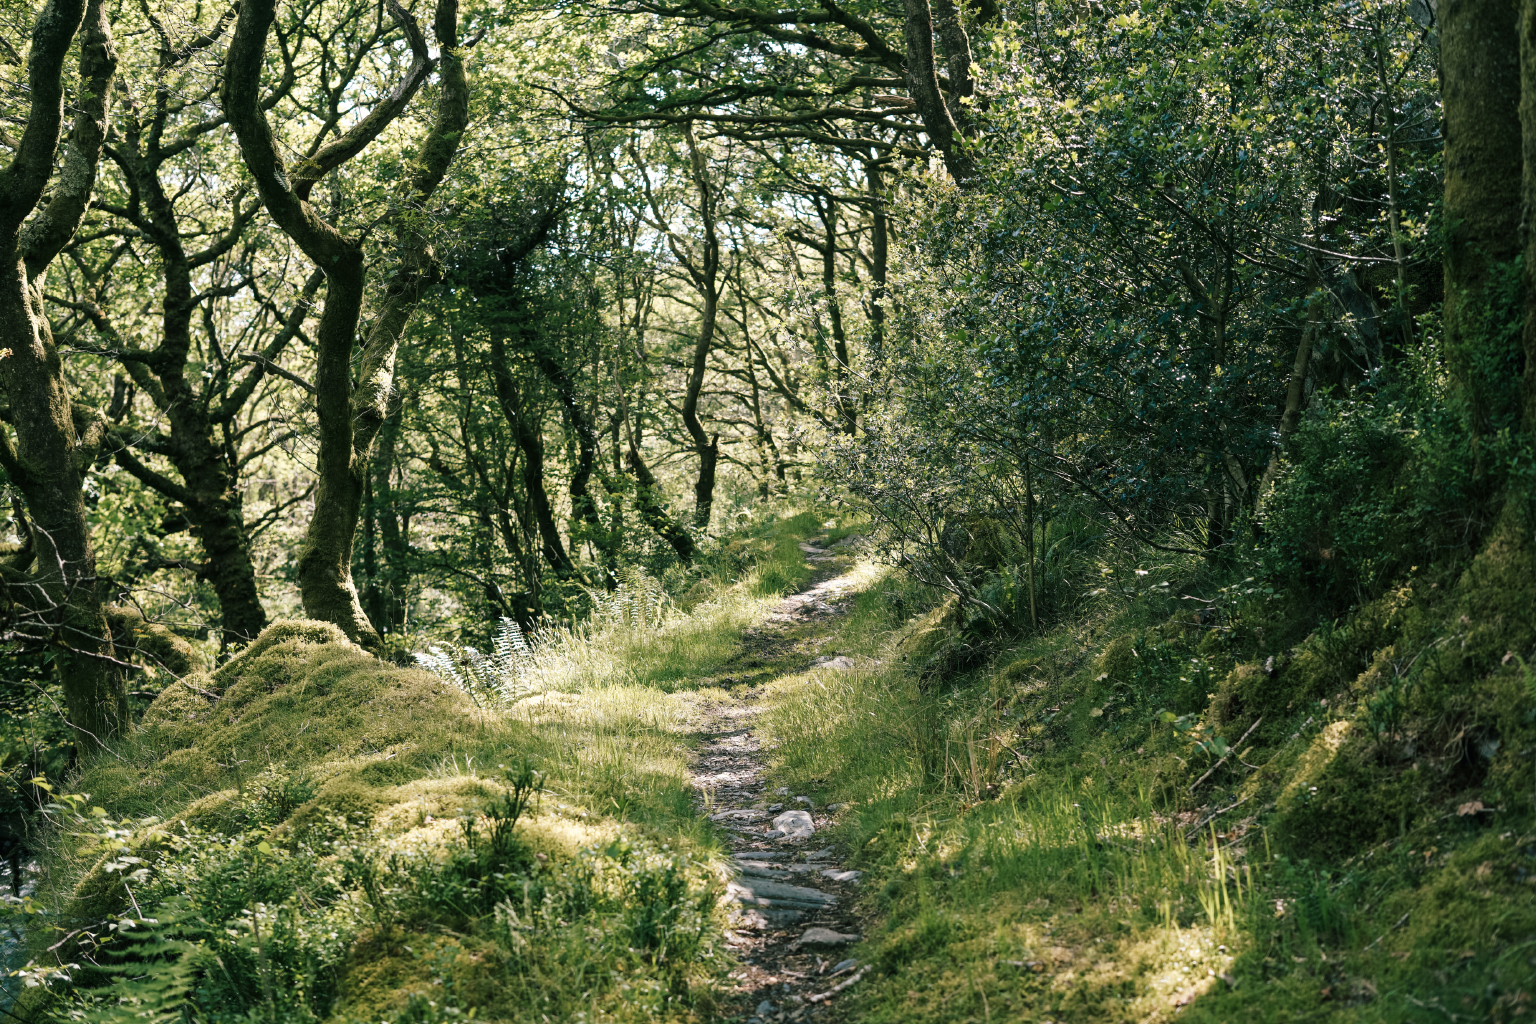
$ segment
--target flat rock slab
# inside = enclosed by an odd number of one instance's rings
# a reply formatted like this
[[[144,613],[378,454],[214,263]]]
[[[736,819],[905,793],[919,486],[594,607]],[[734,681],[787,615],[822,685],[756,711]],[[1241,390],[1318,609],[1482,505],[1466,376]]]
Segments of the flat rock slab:
[[[742,863],[739,867],[739,875],[744,878],[774,880],[785,880],[794,876],[790,872],[767,863],[758,864],[748,863]]]
[[[848,945],[861,940],[861,935],[850,933],[840,933],[827,928],[819,927],[809,928],[792,946],[797,948],[806,946],[833,947]]]
[[[728,895],[740,904],[761,907],[815,908],[833,906],[836,902],[836,897],[816,889],[792,885],[776,881],[751,878],[728,884]]]
[[[739,916],[737,926],[744,930],[767,931],[781,929],[798,921],[804,916],[804,911],[788,908],[753,908],[743,910]]]
[[[813,667],[844,671],[856,668],[856,663],[853,658],[843,655],[818,658]]]
[[[725,821],[757,821],[767,816],[765,811],[751,809],[742,809],[738,810],[730,810],[711,815],[710,820],[718,822]]]
[[[838,882],[858,882],[864,872],[857,870],[824,869],[819,873],[830,880]]]
[[[808,839],[814,834],[815,828],[810,813],[802,810],[790,810],[780,814],[773,819],[773,829],[782,833],[784,838],[791,839]]]

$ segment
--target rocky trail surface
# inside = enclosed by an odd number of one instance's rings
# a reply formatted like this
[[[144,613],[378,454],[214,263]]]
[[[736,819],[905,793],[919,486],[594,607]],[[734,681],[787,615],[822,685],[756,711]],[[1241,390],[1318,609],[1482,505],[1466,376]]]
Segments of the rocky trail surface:
[[[762,1024],[772,1021],[837,1020],[839,996],[862,979],[867,968],[849,954],[862,930],[854,906],[861,872],[845,868],[823,833],[843,808],[839,805],[817,806],[810,797],[765,782],[766,752],[753,726],[764,697],[760,676],[752,682],[727,688],[732,700],[707,707],[698,729],[704,739],[694,769],[700,808],[729,839],[734,877],[727,887],[734,914],[727,940],[743,962],[733,974],[736,1018]],[[814,668],[837,672],[854,666],[852,659],[837,654],[814,656],[854,589],[850,577],[838,575],[834,556],[812,545],[801,545],[811,561],[822,565],[809,588],[785,599],[762,626],[743,637],[748,656],[769,661],[780,675]]]

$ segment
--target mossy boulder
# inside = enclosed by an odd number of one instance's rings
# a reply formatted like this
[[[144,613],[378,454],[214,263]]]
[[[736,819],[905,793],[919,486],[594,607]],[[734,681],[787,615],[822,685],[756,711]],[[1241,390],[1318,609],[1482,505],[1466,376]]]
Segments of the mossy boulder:
[[[112,604],[104,609],[117,657],[121,660],[161,667],[177,676],[183,676],[201,667],[201,658],[191,644],[161,624],[149,622],[134,608]]]
[[[210,675],[194,674],[166,688],[149,708],[126,761],[94,764],[83,776],[80,787],[123,814],[160,814],[162,801],[184,801],[186,789],[205,792],[237,787],[268,765],[316,765],[362,758],[347,770],[360,771],[372,761],[392,760],[422,747],[448,746],[448,737],[478,713],[464,693],[428,672],[382,662],[350,642],[332,623],[284,620],[268,627],[244,650]],[[409,772],[387,764],[377,770],[379,777],[357,784],[390,787]]]
[[[1357,719],[1339,719],[1329,723],[1313,736],[1300,757],[1287,770],[1276,802],[1277,832],[1294,852],[1340,858],[1400,832],[1429,795],[1433,775],[1412,764],[1401,766],[1384,760],[1377,738]]]

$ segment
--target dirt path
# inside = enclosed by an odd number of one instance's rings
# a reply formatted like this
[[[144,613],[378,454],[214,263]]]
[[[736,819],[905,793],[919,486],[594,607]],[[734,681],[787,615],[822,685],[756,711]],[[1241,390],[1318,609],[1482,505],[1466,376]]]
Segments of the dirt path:
[[[701,808],[729,838],[736,872],[728,893],[736,908],[728,938],[744,965],[732,974],[738,1004],[731,1015],[757,1022],[838,1019],[839,995],[863,976],[864,968],[847,951],[859,937],[860,925],[853,908],[860,872],[845,869],[823,834],[840,808],[815,806],[810,798],[779,787],[770,791],[764,780],[766,756],[752,725],[761,710],[762,686],[756,682],[729,688],[733,700],[708,707],[699,730],[704,738],[693,774]],[[820,665],[833,672],[852,664],[847,658],[815,655],[835,617],[842,614],[853,588],[849,578],[828,567],[817,574],[811,587],[784,600],[764,626],[744,637],[749,658],[772,665],[774,677]],[[812,562],[832,563],[831,555],[806,545]]]

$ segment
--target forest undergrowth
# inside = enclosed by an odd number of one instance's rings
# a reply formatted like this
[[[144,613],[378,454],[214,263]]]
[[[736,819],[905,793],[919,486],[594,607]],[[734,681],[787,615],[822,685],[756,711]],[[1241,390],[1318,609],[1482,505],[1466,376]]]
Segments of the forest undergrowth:
[[[1150,558],[1104,543],[1080,546],[1071,572],[1099,583],[1043,630],[1000,634],[870,554],[857,576],[865,586],[821,643],[854,667],[802,672],[769,656],[742,659],[743,632],[813,573],[798,545],[861,528],[826,529],[824,508],[747,528],[721,547],[717,574],[672,597],[637,573],[583,625],[539,636],[500,667],[522,681],[515,693],[376,661],[322,623],[280,623],[213,674],[191,676],[161,694],[132,738],[58,788],[39,888],[18,905],[32,948],[11,1011],[33,1020],[625,1021],[726,1019],[725,846],[696,808],[688,774],[696,710],[744,682],[762,686],[771,783],[844,805],[829,838],[864,875],[865,942],[851,954],[876,969],[821,1016],[854,1021],[1517,1020],[1528,1015],[1536,946],[1536,781],[1529,773],[1536,681],[1518,655],[1458,694],[1394,691],[1393,663],[1526,644],[1529,568],[1489,548],[1460,572],[1426,570],[1338,620],[1308,624],[1283,593],[1195,556]]]
[[[12,904],[11,925],[24,928],[32,960],[10,978],[7,1011],[32,1020],[378,1021],[711,1019],[715,984],[724,972],[721,849],[707,822],[695,815],[688,775],[691,719],[699,703],[720,694],[711,681],[738,652],[741,630],[810,573],[797,546],[819,523],[806,515],[779,520],[722,548],[709,575],[674,597],[638,572],[583,625],[539,634],[525,662],[498,666],[522,680],[515,692],[382,662],[358,649],[329,623],[280,622],[215,672],[188,676],[159,695],[134,733],[70,779],[52,779],[51,826],[39,837],[36,890]]]
[[[849,1013],[856,1021],[1517,1020],[1529,1016],[1536,965],[1536,779],[1530,774],[1536,677],[1516,653],[1530,641],[1531,566],[1496,548],[1461,571],[1422,572],[1339,620],[1310,622],[1275,588],[1213,569],[1202,560],[1099,551],[1083,569],[1103,583],[1052,629],[1011,641],[968,628],[954,598],[916,618],[904,614],[920,596],[894,577],[862,594],[836,643],[864,669],[779,686],[767,713],[782,782],[852,806],[836,835],[869,876],[864,909],[877,922],[863,952],[880,970]],[[1439,684],[1398,685],[1410,662],[1448,651]],[[1481,658],[1497,670],[1469,685],[1466,668]]]

